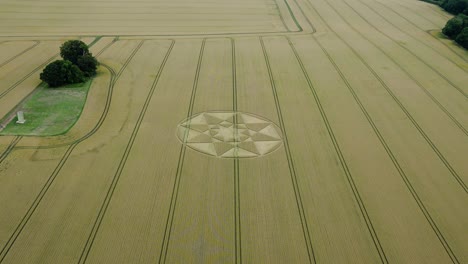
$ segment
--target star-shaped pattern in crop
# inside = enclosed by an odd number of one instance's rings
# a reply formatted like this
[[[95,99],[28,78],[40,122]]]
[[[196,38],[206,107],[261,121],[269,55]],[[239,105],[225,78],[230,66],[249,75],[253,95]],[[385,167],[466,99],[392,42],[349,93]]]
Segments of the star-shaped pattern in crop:
[[[260,117],[245,113],[237,112],[206,112],[195,115],[178,125],[178,138],[190,148],[213,156],[225,158],[237,158],[258,157],[269,153],[278,148],[282,142],[281,132],[280,128],[271,122]]]

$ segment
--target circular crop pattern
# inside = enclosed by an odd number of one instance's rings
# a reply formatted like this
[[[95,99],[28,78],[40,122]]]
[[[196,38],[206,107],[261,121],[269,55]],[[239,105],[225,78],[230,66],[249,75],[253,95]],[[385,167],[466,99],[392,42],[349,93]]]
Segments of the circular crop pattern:
[[[197,114],[185,120],[178,125],[177,132],[178,137],[187,147],[206,154],[222,158],[243,158],[256,157],[268,154],[278,148],[282,142],[281,130],[277,125],[263,118],[246,113],[238,112],[229,112],[205,112]]]

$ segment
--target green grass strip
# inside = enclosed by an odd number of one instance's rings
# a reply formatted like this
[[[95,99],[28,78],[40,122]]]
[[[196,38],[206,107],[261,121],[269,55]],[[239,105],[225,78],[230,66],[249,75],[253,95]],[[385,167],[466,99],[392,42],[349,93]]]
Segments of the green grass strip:
[[[44,83],[37,87],[38,90],[19,107],[16,111],[23,110],[26,123],[22,124],[16,124],[17,117],[13,118],[11,122],[0,132],[0,135],[44,136],[50,136],[64,134],[74,125],[80,116],[83,109],[92,80],[92,78],[83,83],[69,85],[58,88],[50,88]]]

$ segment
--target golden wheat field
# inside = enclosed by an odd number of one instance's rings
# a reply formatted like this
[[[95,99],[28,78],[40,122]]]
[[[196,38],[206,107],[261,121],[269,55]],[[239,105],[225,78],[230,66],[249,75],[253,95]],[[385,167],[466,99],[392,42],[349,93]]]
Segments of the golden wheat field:
[[[39,74],[47,63],[57,59],[60,45],[67,39],[80,39],[88,44],[101,65],[93,81],[80,119],[67,133],[57,136],[0,136],[0,263],[322,263],[468,263],[468,52],[442,36],[440,30],[451,16],[437,6],[415,0],[136,0],[86,0],[1,0],[0,5],[0,118],[5,116],[40,85]]]

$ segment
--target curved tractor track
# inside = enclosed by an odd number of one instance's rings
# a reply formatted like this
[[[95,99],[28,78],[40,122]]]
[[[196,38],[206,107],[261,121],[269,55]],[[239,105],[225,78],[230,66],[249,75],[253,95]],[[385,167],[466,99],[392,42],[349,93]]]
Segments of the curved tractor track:
[[[94,79],[80,120],[64,135],[50,137],[0,136],[0,263],[404,263],[468,263],[468,242],[465,235],[468,224],[468,165],[468,112],[467,91],[468,53],[434,34],[451,17],[432,5],[414,0],[307,0],[201,1],[108,1],[67,2],[50,0],[1,1],[0,50],[0,114],[8,115],[34,92],[39,83],[37,75],[51,61],[58,57],[56,50],[60,43],[75,36],[88,43],[101,63],[100,73]],[[94,27],[77,25],[85,14]]]

